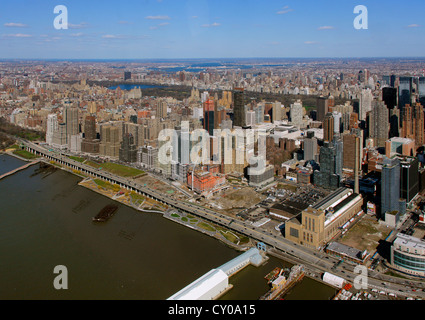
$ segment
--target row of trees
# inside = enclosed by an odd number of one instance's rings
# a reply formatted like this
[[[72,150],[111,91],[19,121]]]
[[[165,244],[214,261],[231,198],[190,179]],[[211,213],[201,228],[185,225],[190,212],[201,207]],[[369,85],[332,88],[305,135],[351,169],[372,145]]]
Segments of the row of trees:
[[[23,128],[11,123],[4,118],[0,117],[0,150],[3,150],[9,147],[15,143],[15,137],[17,137],[32,141],[42,140],[43,142],[45,139],[45,133],[34,130],[28,129]]]

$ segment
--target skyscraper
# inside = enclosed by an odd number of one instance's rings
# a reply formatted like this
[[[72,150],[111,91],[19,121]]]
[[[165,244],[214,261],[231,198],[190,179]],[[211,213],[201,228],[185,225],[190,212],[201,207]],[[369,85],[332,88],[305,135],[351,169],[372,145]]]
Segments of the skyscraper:
[[[401,137],[406,138],[412,139],[412,141],[415,137],[413,122],[413,109],[411,105],[409,104],[405,104],[403,109],[401,113],[402,114]]]
[[[58,121],[57,114],[49,114],[47,118],[46,137],[46,143],[50,145],[52,145],[53,141],[54,132],[58,130]]]
[[[165,119],[167,117],[168,113],[168,109],[167,102],[164,100],[162,99],[157,102],[157,108],[156,113],[157,117],[161,119]]]
[[[418,96],[419,102],[424,108],[425,106],[425,77],[419,77],[418,82]]]
[[[361,137],[358,132],[362,130],[353,129],[350,133],[343,135],[343,168],[347,169],[354,172],[356,165],[356,156],[359,160],[361,157],[362,146],[361,141]],[[357,169],[361,170],[359,162]]]
[[[282,119],[282,110],[281,103],[276,101],[273,103],[272,112],[272,122],[279,121]]]
[[[392,87],[384,87],[382,90],[382,99],[385,103],[388,109],[394,109],[397,105],[397,89]]]
[[[79,133],[79,123],[78,112],[78,108],[70,106],[65,107],[65,117],[66,129],[66,133],[68,144],[70,144],[71,138],[71,136],[80,134]]]
[[[333,141],[334,135],[334,127],[335,123],[334,118],[332,113],[327,113],[324,119],[323,124],[323,133],[324,141],[331,142]]]
[[[304,139],[304,144],[303,148],[304,154],[304,160],[308,161],[311,160],[317,161],[316,157],[318,153],[318,147],[317,149],[318,143],[316,142],[318,142],[317,138],[314,137],[314,132],[307,132],[307,138]]]
[[[387,212],[399,211],[400,187],[400,164],[399,160],[395,158],[390,159],[385,157],[383,164],[381,174],[381,214],[382,216]]]
[[[365,121],[367,112],[371,111],[372,107],[373,100],[373,96],[372,92],[369,88],[367,89],[363,89],[360,95],[359,104],[359,120],[361,121]]]
[[[233,101],[234,103],[233,108],[234,114],[233,125],[239,127],[243,127],[245,126],[244,97],[244,89],[242,88],[235,88],[233,92]]]
[[[131,72],[127,71],[125,71],[124,74],[124,81],[129,80],[130,80],[132,75]]]
[[[299,100],[290,105],[290,113],[291,123],[298,127],[298,128],[302,128],[303,127],[303,123],[304,109],[301,101]]]
[[[101,140],[99,148],[99,154],[114,158],[119,158],[119,152],[121,139],[120,136],[119,128],[111,125],[102,125],[100,130],[101,136]]]
[[[129,163],[133,163],[137,162],[137,147],[134,142],[134,138],[132,134],[128,133],[123,136],[123,138],[119,152],[119,160],[125,162]]]
[[[213,132],[215,128],[215,120],[216,102],[212,99],[210,98],[204,102],[203,105],[204,121],[203,126],[206,131],[211,135],[209,136],[213,136]]]
[[[91,153],[99,153],[99,148],[100,142],[97,138],[96,125],[96,118],[93,116],[88,116],[85,118],[84,127],[84,133],[85,135],[83,140],[81,144],[81,150],[82,152]]]
[[[424,108],[422,104],[417,102],[414,106],[413,115],[414,122],[415,138],[415,143],[417,147],[423,146],[425,143],[425,131],[424,133],[425,121]]]
[[[417,159],[413,157],[399,157],[400,163],[400,197],[406,200],[406,203],[408,203],[418,194],[419,190],[419,172],[418,174],[419,163]]]
[[[402,113],[406,104],[411,104],[411,98],[413,83],[413,78],[411,77],[399,77],[399,86],[398,95],[399,97],[398,106],[400,110],[401,114],[401,120],[403,120],[403,116]]]
[[[329,111],[329,101],[327,97],[318,97],[317,100],[317,116],[316,120],[319,121],[323,121],[325,117],[325,116]]]
[[[389,118],[389,114],[388,109],[383,101],[374,101],[370,114],[369,129],[369,137],[374,139],[375,143],[375,146],[380,147],[385,147],[385,143],[389,137],[389,124],[388,120]]]
[[[325,142],[323,147],[320,148],[319,163],[320,161],[320,171],[314,171],[314,184],[321,187],[328,189],[337,189],[340,185],[342,174],[342,156],[343,150],[342,141],[339,139],[335,139],[334,142]]]

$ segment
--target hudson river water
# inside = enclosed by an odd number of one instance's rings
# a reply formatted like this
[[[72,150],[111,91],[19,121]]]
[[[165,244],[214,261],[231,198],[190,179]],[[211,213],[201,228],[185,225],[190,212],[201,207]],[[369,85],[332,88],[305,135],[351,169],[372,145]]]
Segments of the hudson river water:
[[[223,264],[241,253],[208,236],[170,221],[158,214],[142,213],[121,204],[115,215],[106,224],[94,224],[91,219],[112,200],[78,185],[80,178],[59,169],[39,170],[38,164],[0,181],[0,299],[63,299],[113,299],[164,300],[210,270]],[[257,268],[250,265],[229,280],[235,286],[221,299],[244,300],[256,300],[269,289],[264,276],[276,267],[290,266],[272,256],[265,265]],[[335,293],[334,289],[305,277],[303,282],[296,286],[285,299],[316,299],[327,300]],[[56,276],[53,269],[59,265],[66,266],[68,274],[68,290],[55,290],[53,283]],[[21,166],[25,162],[6,155],[0,155],[0,174]]]

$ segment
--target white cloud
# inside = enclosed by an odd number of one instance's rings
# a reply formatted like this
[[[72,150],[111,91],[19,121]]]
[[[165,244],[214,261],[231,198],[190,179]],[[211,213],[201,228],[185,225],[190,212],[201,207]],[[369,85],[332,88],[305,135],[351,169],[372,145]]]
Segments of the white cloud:
[[[84,22],[79,23],[81,24],[76,24],[68,23],[68,27],[71,29],[80,29],[88,27],[88,23]]]
[[[160,15],[158,16],[149,16],[145,17],[145,19],[152,20],[170,20],[172,19],[168,16],[164,16]]]
[[[336,29],[332,26],[322,26],[317,29],[319,30],[327,30]]]
[[[278,11],[277,14],[285,14],[293,11],[293,9],[292,9],[288,6],[286,6],[281,9],[283,10]]]
[[[102,35],[102,38],[107,39],[122,39],[123,37],[124,36],[109,34],[105,34],[107,35]]]
[[[314,44],[318,44],[318,42],[316,41],[305,41],[304,44],[310,45]]]
[[[220,23],[215,22],[211,24],[206,24],[202,25],[202,27],[207,28],[213,27],[217,27],[221,25]]]
[[[79,37],[83,36],[83,33],[79,32],[81,33],[77,33],[71,34],[71,37]]]
[[[9,23],[5,23],[4,26],[7,27],[17,27],[22,28],[29,27],[25,24],[21,23],[15,23],[11,22]]]
[[[414,28],[421,27],[421,25],[417,24],[413,24],[406,26],[409,28]]]
[[[5,34],[2,36],[7,37],[23,38],[28,38],[32,37],[32,35],[26,34],[16,33],[18,34]]]

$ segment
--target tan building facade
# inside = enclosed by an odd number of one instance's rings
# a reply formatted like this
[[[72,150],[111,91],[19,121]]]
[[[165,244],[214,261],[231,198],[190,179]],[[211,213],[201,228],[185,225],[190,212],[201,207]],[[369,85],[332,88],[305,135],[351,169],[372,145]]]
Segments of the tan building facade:
[[[341,231],[341,227],[360,212],[362,211],[363,199],[361,195],[354,193],[351,189],[341,188],[334,193],[327,197],[328,201],[322,201],[315,205],[307,208],[298,216],[286,222],[285,227],[285,238],[293,242],[315,249],[322,247],[333,238]]]

